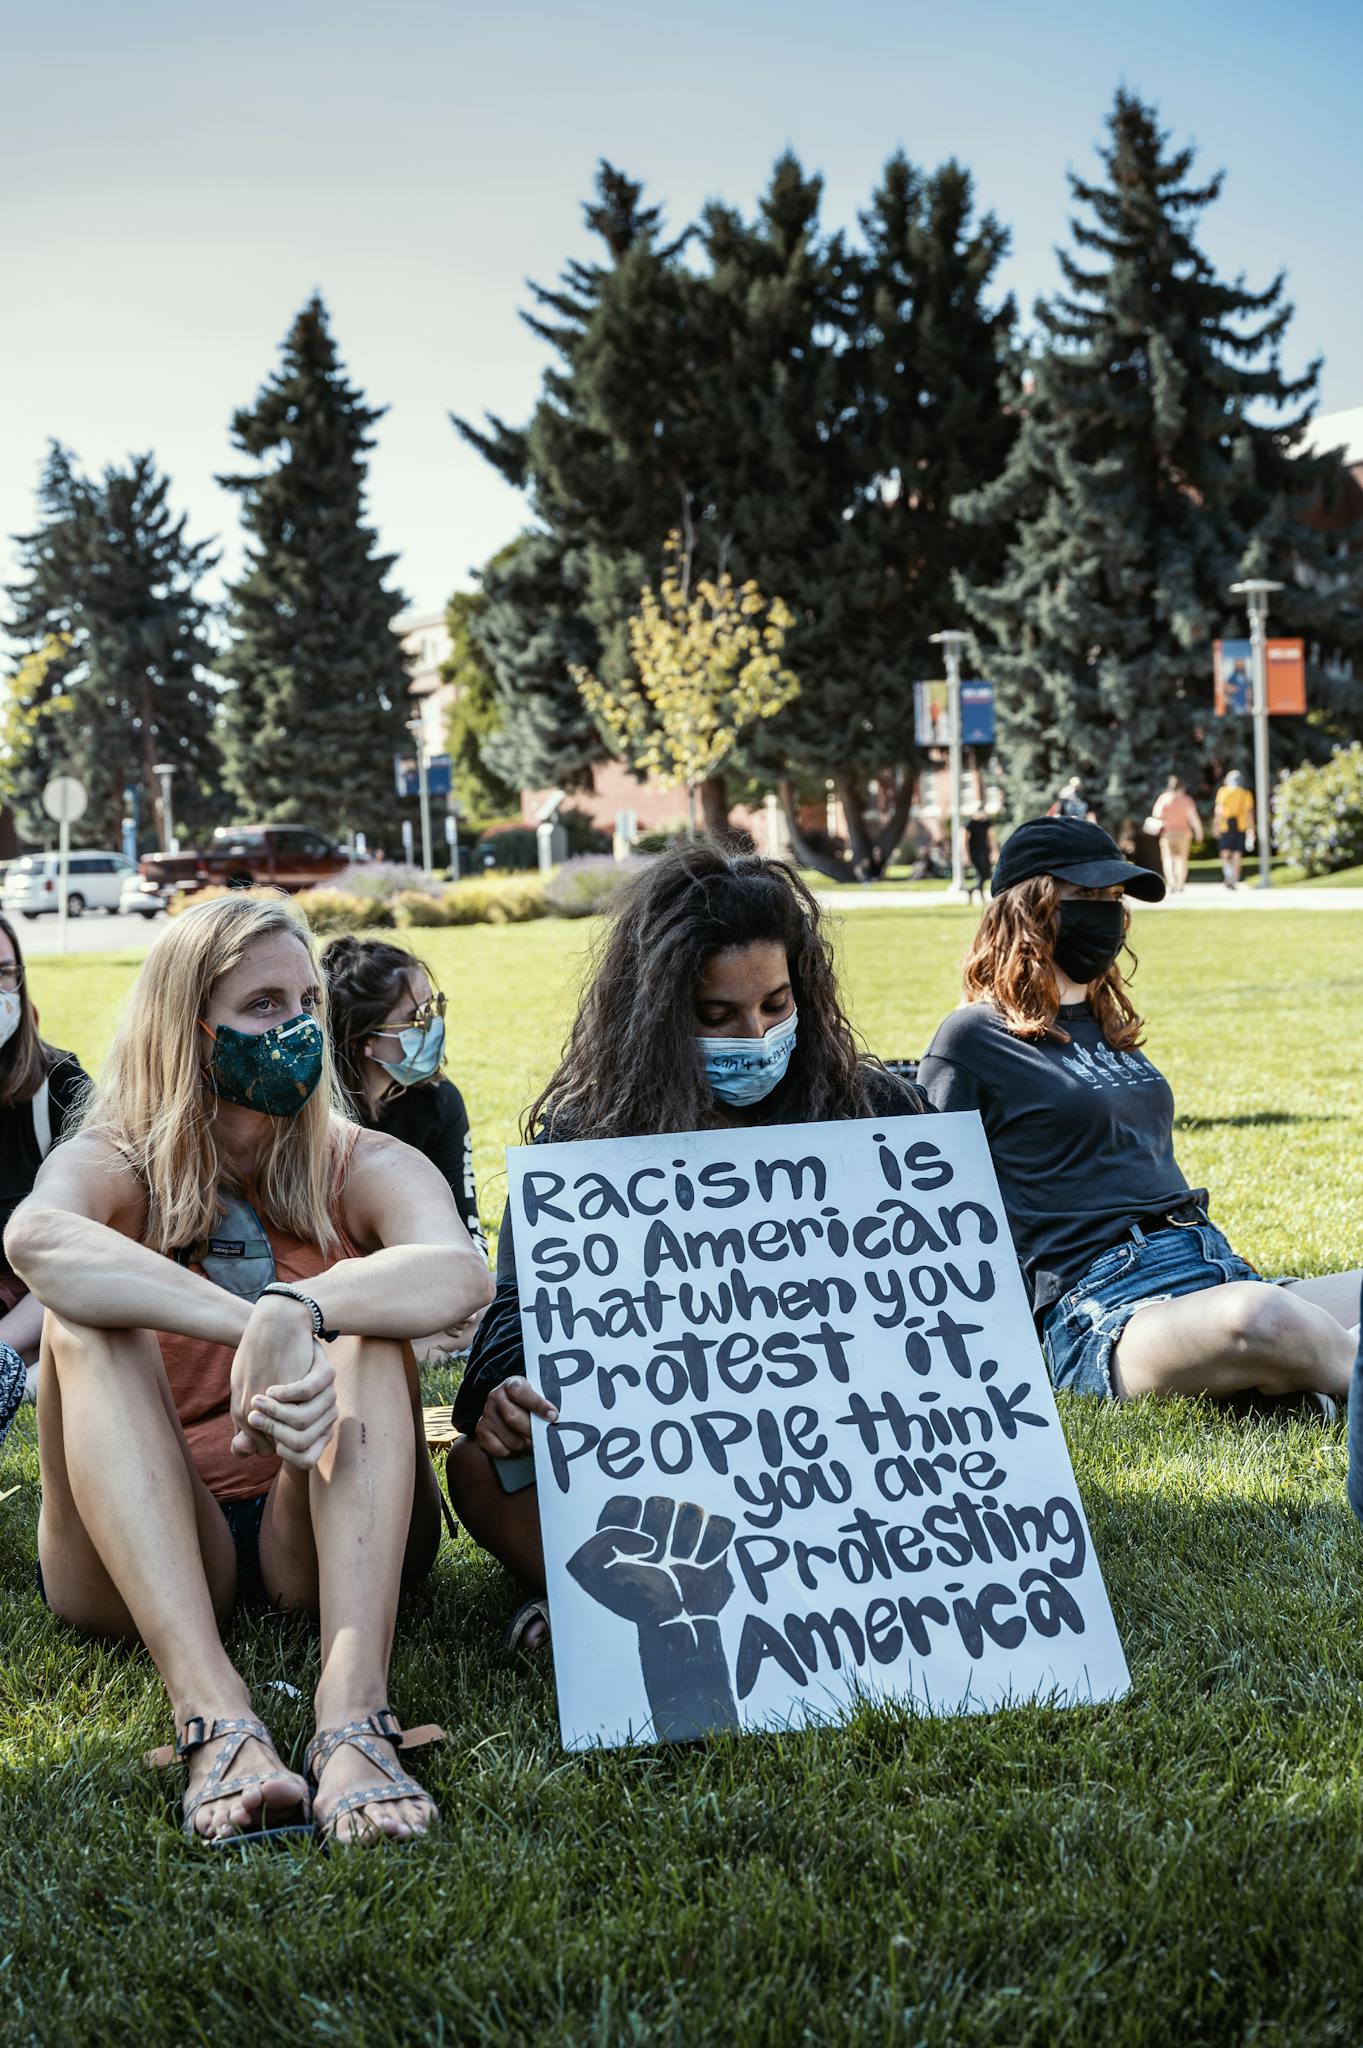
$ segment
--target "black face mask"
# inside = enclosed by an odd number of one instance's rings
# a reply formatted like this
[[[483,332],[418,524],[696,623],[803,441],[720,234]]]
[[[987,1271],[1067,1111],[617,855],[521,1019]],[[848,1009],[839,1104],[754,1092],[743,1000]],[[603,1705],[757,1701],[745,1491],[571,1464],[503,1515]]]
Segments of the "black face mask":
[[[1058,928],[1053,950],[1056,964],[1073,982],[1087,984],[1098,978],[1114,961],[1123,944],[1125,933],[1125,910],[1120,900],[1067,899],[1060,904]]]

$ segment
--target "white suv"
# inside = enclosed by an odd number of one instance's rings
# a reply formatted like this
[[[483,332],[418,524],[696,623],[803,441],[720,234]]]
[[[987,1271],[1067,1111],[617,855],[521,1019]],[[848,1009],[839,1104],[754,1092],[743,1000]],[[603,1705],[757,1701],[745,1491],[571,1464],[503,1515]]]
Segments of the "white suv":
[[[67,907],[69,916],[78,916],[88,909],[101,909],[111,914],[118,912],[124,881],[138,870],[123,854],[93,850],[72,851],[68,860]],[[56,853],[25,855],[11,862],[0,895],[0,905],[8,916],[17,913],[29,919],[59,910],[58,879],[59,860]]]

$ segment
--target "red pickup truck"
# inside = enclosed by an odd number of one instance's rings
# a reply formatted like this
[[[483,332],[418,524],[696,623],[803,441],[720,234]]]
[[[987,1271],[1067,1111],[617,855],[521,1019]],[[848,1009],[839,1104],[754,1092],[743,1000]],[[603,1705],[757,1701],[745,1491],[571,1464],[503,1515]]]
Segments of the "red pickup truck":
[[[251,825],[217,829],[208,849],[145,856],[139,861],[138,874],[126,883],[120,908],[150,917],[162,910],[177,891],[191,892],[209,886],[243,887],[263,882],[294,893],[339,875],[350,863],[352,855],[324,835],[308,827],[292,825]]]

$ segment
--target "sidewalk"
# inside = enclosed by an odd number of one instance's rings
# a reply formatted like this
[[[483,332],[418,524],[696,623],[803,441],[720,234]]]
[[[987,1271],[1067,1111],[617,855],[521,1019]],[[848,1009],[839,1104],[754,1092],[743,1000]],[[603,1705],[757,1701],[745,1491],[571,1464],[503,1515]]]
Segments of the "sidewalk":
[[[1265,892],[1247,883],[1232,892],[1220,884],[1191,884],[1180,896],[1168,897],[1160,905],[1137,904],[1140,911],[1181,912],[1196,910],[1363,911],[1363,887],[1315,888],[1300,885],[1275,887]],[[952,899],[946,889],[929,891],[843,885],[816,891],[823,906],[849,910],[885,908],[935,909],[961,907],[961,899]]]

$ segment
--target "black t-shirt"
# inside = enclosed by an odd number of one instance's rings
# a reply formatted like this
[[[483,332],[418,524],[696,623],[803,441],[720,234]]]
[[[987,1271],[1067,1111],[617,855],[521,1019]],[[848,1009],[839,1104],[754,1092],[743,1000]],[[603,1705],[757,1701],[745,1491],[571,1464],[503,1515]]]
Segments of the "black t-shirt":
[[[457,1428],[467,1433],[475,1428],[491,1391],[506,1379],[524,1374],[525,1364],[514,1245],[509,1204],[503,1214],[498,1243],[495,1295],[481,1322],[470,1353],[467,1369],[454,1403],[453,1418]],[[865,1115],[871,1118],[928,1112],[931,1106],[922,1088],[879,1067],[866,1067],[868,1105]],[[802,1120],[793,1091],[785,1081],[744,1119],[743,1128],[763,1128]]]
[[[379,1109],[375,1128],[421,1151],[440,1170],[451,1188],[461,1218],[478,1250],[486,1257],[488,1249],[478,1212],[469,1121],[461,1093],[447,1077],[441,1076],[432,1082],[405,1089],[382,1102]]]
[[[1011,1033],[991,1003],[977,1003],[953,1012],[939,1027],[918,1074],[935,1109],[980,1111],[1022,1271],[1037,1311],[1048,1307],[1136,1222],[1188,1201],[1190,1191],[1172,1153],[1173,1097],[1168,1083],[1142,1051],[1113,1052],[1086,1005],[1063,1006],[1057,1018],[1071,1042],[1025,1040]]]
[[[35,1130],[32,1100],[0,1108],[0,1232],[6,1227],[15,1209],[31,1192],[43,1157]],[[72,1122],[89,1079],[73,1055],[53,1049],[54,1064],[48,1069],[48,1108],[52,1143],[56,1142]],[[11,1270],[0,1255],[0,1271],[8,1276]]]

